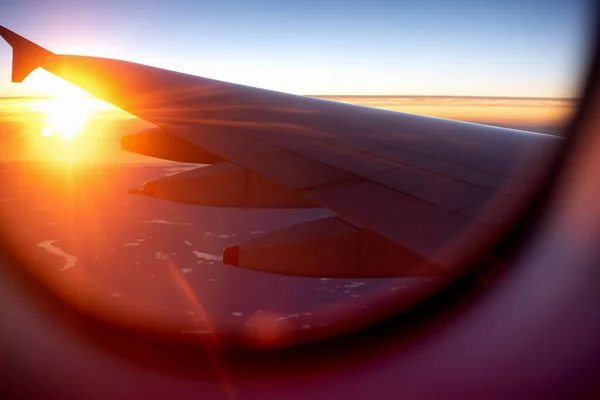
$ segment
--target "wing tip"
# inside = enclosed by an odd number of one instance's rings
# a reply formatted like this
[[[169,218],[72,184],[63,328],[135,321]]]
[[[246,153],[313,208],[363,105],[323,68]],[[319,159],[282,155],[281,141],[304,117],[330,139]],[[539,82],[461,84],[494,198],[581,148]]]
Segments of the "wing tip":
[[[20,83],[34,70],[39,67],[43,59],[47,56],[53,54],[49,51],[7,28],[0,24],[0,35],[13,49],[12,76],[11,78],[12,82]]]
[[[10,45],[14,48],[15,47],[28,40],[2,25],[0,25],[0,36]]]

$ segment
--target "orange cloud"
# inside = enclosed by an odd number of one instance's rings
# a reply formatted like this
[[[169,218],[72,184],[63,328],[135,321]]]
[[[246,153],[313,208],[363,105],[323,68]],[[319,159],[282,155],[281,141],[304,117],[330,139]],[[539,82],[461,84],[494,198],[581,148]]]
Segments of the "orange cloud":
[[[562,125],[570,118],[576,107],[577,102],[573,99],[527,98],[462,97],[380,96],[315,96],[317,97],[360,105],[416,114],[481,123],[508,125]]]

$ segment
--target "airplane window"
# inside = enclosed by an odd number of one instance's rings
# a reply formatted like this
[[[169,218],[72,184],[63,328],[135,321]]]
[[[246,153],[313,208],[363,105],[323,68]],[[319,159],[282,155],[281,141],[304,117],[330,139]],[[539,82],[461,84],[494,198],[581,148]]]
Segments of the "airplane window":
[[[481,280],[490,285],[501,263],[488,251],[526,204],[564,143],[564,131],[575,111],[586,76],[593,23],[591,5],[583,1],[420,1],[392,2],[383,0],[274,2],[230,0],[213,4],[188,4],[184,13],[171,3],[149,2],[140,10],[126,5],[66,7],[69,2],[53,5],[52,15],[69,15],[67,20],[44,19],[29,9],[35,3],[44,11],[52,2],[37,1],[17,5],[7,14],[0,32],[9,44],[0,46],[0,209],[2,250],[13,254],[27,271],[76,307],[117,325],[173,334],[185,341],[207,341],[226,346],[271,348],[318,340],[354,329],[420,303],[477,263]]]

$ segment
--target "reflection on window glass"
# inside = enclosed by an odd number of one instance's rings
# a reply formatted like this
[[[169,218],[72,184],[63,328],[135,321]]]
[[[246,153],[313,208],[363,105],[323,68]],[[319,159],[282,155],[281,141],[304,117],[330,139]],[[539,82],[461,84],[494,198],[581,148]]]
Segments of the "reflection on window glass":
[[[57,53],[114,58],[243,85],[308,96],[304,98],[243,89],[216,82],[199,84],[190,76],[174,78],[143,70],[119,77],[120,72],[132,67],[103,67],[59,79],[52,63],[41,65],[22,83],[10,83],[10,68],[0,69],[0,205],[3,246],[15,254],[33,273],[79,307],[115,322],[177,332],[184,338],[214,340],[219,343],[270,347],[317,339],[372,321],[389,312],[405,309],[428,297],[462,270],[454,265],[469,243],[463,237],[492,230],[505,214],[489,212],[496,201],[510,211],[530,181],[528,177],[560,147],[565,126],[576,108],[588,58],[592,14],[584,1],[422,1],[392,2],[385,0],[275,2],[233,0],[215,3],[146,2],[142,8],[119,4],[73,7],[67,2],[34,1],[17,5],[6,15],[6,27]],[[67,19],[40,24],[36,17],[50,11]],[[450,271],[440,276],[412,266],[416,262]],[[9,46],[2,45],[0,64],[11,65]],[[303,223],[326,218],[332,221],[311,230]],[[151,132],[125,144],[118,139],[139,132]],[[232,262],[223,263],[223,249],[228,249]],[[261,144],[236,145],[249,137]],[[221,165],[204,166],[185,157]],[[275,148],[271,153],[259,149],[266,144]]]

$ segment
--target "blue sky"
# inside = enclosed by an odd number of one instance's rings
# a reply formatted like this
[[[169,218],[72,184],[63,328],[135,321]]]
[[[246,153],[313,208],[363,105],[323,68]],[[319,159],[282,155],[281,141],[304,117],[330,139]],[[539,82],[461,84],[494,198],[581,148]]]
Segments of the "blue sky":
[[[590,34],[593,27],[591,2],[574,0],[457,1],[441,0],[402,1],[398,0],[199,0],[143,1],[109,0],[93,2],[73,0],[4,0],[0,5],[0,23],[56,52],[119,58],[229,81],[301,94],[376,94],[564,97],[576,96],[588,53]],[[11,49],[0,43],[0,95],[52,94],[61,87],[38,70],[22,85],[9,83]]]

